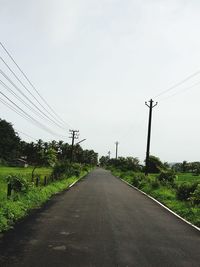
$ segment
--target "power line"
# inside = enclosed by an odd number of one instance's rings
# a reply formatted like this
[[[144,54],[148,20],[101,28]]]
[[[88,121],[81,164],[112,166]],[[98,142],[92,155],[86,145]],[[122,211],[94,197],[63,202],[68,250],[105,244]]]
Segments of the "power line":
[[[193,88],[194,87],[195,87],[200,84],[200,81],[194,84],[189,87],[184,88],[181,90],[171,95],[160,99],[160,102],[175,96],[188,90]]]
[[[1,60],[4,64],[14,76],[17,80],[23,87],[36,101],[47,113],[48,111],[48,114],[52,116],[49,112],[38,100],[31,92],[18,77],[16,74],[9,66],[1,56],[0,58]],[[59,124],[60,124],[60,121],[59,123],[57,119],[56,118],[56,123]],[[63,126],[59,126],[61,127],[64,129],[66,129],[62,127]],[[53,119],[55,120],[54,116]],[[51,120],[53,121],[52,118]]]
[[[46,120],[48,118],[46,118],[36,110],[34,109],[19,96],[8,86],[0,79],[0,84],[16,98],[23,104],[32,112],[34,113],[41,118]],[[50,120],[48,121],[52,123]]]
[[[25,115],[10,104],[0,97],[0,102],[1,102],[6,106],[17,114],[25,119],[29,122],[30,122],[35,125],[38,126],[38,125],[25,116]],[[44,130],[43,127],[42,129]]]
[[[17,133],[20,133],[27,137],[36,141],[37,141],[37,139],[23,132],[18,130],[19,129],[15,129]]]
[[[49,120],[60,128],[65,129],[56,122],[54,121],[47,115],[38,107],[37,106],[34,102],[27,97],[22,91],[8,76],[0,69],[0,72],[5,79],[10,82],[15,89],[22,95],[23,95],[23,97],[27,99],[29,102],[30,103],[41,113]]]
[[[10,109],[14,111],[16,113],[25,119],[28,120],[27,117],[26,117],[11,105],[5,101],[5,100],[0,97],[0,102],[1,102]]]
[[[200,70],[188,76],[184,79],[177,83],[165,90],[155,96],[155,98],[157,98],[166,93],[185,83],[185,82],[198,75],[199,73],[200,75]]]
[[[12,61],[16,66],[18,69],[22,74],[29,84],[34,90],[41,99],[54,114],[60,121],[68,126],[71,126],[63,120],[54,110],[42,96],[30,80],[21,68],[16,62],[13,57],[8,51],[2,43],[0,41],[0,44],[3,49]]]
[[[62,136],[54,132],[44,125],[35,119],[21,108],[8,97],[3,93],[0,90],[0,94],[16,107],[15,109],[17,108],[18,111],[23,114],[23,118],[25,114],[26,120],[28,117],[29,121],[30,121],[38,126],[39,124],[39,128],[40,128],[54,135],[59,136],[61,137]],[[18,113],[19,115],[19,112]]]

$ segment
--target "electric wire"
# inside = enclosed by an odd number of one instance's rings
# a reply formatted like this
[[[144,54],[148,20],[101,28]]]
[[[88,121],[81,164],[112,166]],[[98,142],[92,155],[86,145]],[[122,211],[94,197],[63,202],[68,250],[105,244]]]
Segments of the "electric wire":
[[[14,76],[17,80],[24,88],[35,100],[41,107],[47,111],[49,115],[51,115],[38,100],[31,92],[24,84],[19,78],[16,74],[9,66],[1,56],[0,59],[8,69]],[[57,125],[61,123],[56,119],[55,123],[56,123]],[[66,130],[63,126],[60,125],[60,128],[62,128]],[[43,112],[41,113],[45,114],[45,116],[49,118],[49,116],[48,116]],[[54,120],[52,119],[51,119],[52,121]]]
[[[54,110],[48,103],[44,98],[39,92],[27,76],[21,68],[14,59],[12,55],[8,51],[2,43],[0,41],[0,44],[3,49],[15,65],[27,81],[29,84],[37,94],[40,98],[47,106],[60,121],[69,127],[71,126],[63,120]]]
[[[33,123],[37,125],[38,126],[39,124],[39,128],[40,128],[48,132],[49,133],[51,133],[53,135],[60,136],[60,137],[62,136],[54,132],[50,129],[44,125],[40,122],[35,119],[25,111],[21,108],[8,97],[2,92],[0,90],[0,94],[16,107],[17,109],[18,110],[25,115],[25,117],[29,118],[31,122],[35,122]]]
[[[196,76],[200,74],[200,70],[198,71],[197,71],[194,73],[188,76],[184,79],[177,83],[165,90],[155,96],[154,97],[154,98],[158,98],[162,95],[170,91],[183,84],[187,81]]]
[[[19,96],[8,86],[0,79],[0,84],[8,91],[23,104],[32,112],[34,113],[39,117],[46,120],[46,118],[44,116],[34,109]],[[51,123],[53,123],[50,120],[48,121]]]
[[[37,139],[23,132],[18,130],[19,129],[15,129],[17,133],[20,133],[27,137],[36,141],[37,141]]]
[[[28,120],[27,117],[26,117],[11,105],[5,101],[5,100],[0,97],[0,102],[1,102],[10,109],[14,111],[16,113],[25,119]]]
[[[190,89],[194,88],[195,87],[200,84],[200,81],[198,81],[198,82],[194,84],[189,87],[184,88],[181,90],[171,95],[160,99],[159,102],[163,101],[170,98],[180,94],[181,93],[182,93],[189,90]]]
[[[41,113],[48,119],[51,121],[60,128],[64,129],[66,129],[62,127],[54,121],[47,115],[38,107],[37,107],[35,103],[26,96],[23,92],[9,77],[0,69],[0,72],[5,79],[10,83],[11,83],[14,88],[22,95],[23,95],[24,99],[25,97],[27,101],[28,99],[29,103],[30,103]]]

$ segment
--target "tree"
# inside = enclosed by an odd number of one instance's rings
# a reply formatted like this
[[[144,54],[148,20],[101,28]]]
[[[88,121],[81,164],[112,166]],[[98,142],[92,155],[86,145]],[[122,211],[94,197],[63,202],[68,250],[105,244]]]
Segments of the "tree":
[[[162,170],[166,170],[167,169],[166,167],[161,161],[158,157],[151,155],[150,154],[149,161],[149,167],[148,165],[149,170],[148,168],[149,173],[158,173],[162,171]]]
[[[101,166],[105,166],[109,164],[109,157],[107,156],[102,156],[99,160]]]
[[[56,150],[50,147],[49,149],[45,150],[41,150],[40,153],[40,163],[41,165],[54,167],[54,166],[57,161],[57,154]]]
[[[6,122],[8,121],[2,120],[0,118],[0,159],[4,161],[9,161],[17,157],[19,157],[20,142],[20,138],[18,136],[15,132],[11,123]]]
[[[185,172],[187,171],[188,164],[187,161],[183,161],[182,166],[182,171]]]

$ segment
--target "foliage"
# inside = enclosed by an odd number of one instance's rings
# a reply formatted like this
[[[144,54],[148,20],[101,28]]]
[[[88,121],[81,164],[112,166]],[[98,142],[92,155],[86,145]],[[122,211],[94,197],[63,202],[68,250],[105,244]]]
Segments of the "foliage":
[[[177,172],[181,172],[184,173],[188,172],[193,173],[193,174],[198,176],[199,174],[200,176],[200,162],[190,162],[184,161],[181,163],[177,163],[172,166],[173,170]]]
[[[0,202],[0,232],[7,230],[12,227],[15,222],[20,219],[26,216],[30,211],[31,210],[39,207],[48,200],[49,200],[51,196],[59,192],[64,190],[69,187],[69,185],[76,181],[87,173],[83,170],[78,177],[72,176],[74,177],[67,178],[57,181],[54,182],[44,187],[38,187],[40,188],[33,187],[29,188],[29,190],[25,193],[27,194],[19,194],[17,199],[14,201],[11,199],[5,200]]]
[[[199,205],[200,203],[200,185],[199,183],[193,193],[191,193],[191,195],[190,199],[194,205]]]
[[[171,186],[174,182],[176,178],[176,176],[174,172],[170,170],[171,171],[161,171],[161,172],[157,177],[158,181],[162,183],[163,184],[171,184]]]
[[[194,192],[197,187],[197,183],[190,183],[187,182],[183,183],[179,185],[178,186],[176,190],[176,193],[177,199],[182,200],[189,200],[189,199]]]
[[[71,157],[71,145],[68,144],[61,141],[56,142],[54,139],[53,141],[48,143],[44,142],[40,139],[37,143],[30,142],[32,143],[21,142],[21,155],[25,157],[27,157],[27,161],[32,165],[37,166],[53,166],[55,165],[57,161],[63,162],[70,161]],[[73,162],[78,163],[94,165],[96,165],[98,160],[98,154],[96,153],[92,150],[83,150],[80,145],[76,145],[74,146],[73,157]]]
[[[0,119],[0,158],[2,162],[7,161],[9,161],[19,156],[19,149],[20,139],[15,132],[13,128],[12,124]]]
[[[108,156],[102,156],[99,160],[99,162],[101,166],[105,166],[109,165],[109,160],[110,160]]]
[[[130,157],[124,158],[125,157],[120,157],[117,159],[110,159],[107,157],[101,157],[100,160],[100,164],[103,166],[111,166],[118,169],[122,171],[132,171],[136,172],[141,170],[141,166],[140,166],[138,158],[134,157]]]
[[[162,171],[167,169],[167,167],[165,166],[169,166],[165,163],[165,164],[161,162],[161,161],[158,157],[151,155],[149,156],[148,167],[148,172],[151,173],[160,173]]]
[[[139,188],[141,188],[144,180],[146,179],[145,175],[142,173],[136,173],[132,178],[131,184]]]
[[[188,182],[189,186],[193,188],[189,194],[188,193],[189,198],[185,198],[189,201],[183,201],[177,198],[177,194],[175,189],[167,183],[163,183],[159,182],[158,178],[159,174],[152,174],[147,177],[143,176],[141,177],[137,175],[140,173],[136,173],[129,171],[124,172],[113,167],[112,166],[111,170],[114,175],[120,177],[124,180],[150,195],[168,207],[181,216],[199,227],[200,225],[200,206],[199,208],[200,200],[200,182],[197,187],[197,183],[192,182]],[[184,173],[176,179],[175,183],[179,188],[183,184],[190,179],[193,181],[198,178],[191,175],[193,174],[188,174]],[[194,184],[196,185],[196,190],[194,185]]]
[[[67,161],[65,162],[59,162],[54,166],[52,174],[55,178],[62,178],[63,176],[65,177],[69,177],[74,175],[78,177],[80,174],[82,167],[81,165],[76,163],[72,164]]]
[[[159,181],[156,179],[152,180],[151,181],[151,185],[152,189],[158,189],[160,185]]]
[[[71,159],[71,152],[72,146],[62,141],[58,141],[58,142],[54,140],[50,142],[45,142],[40,139],[36,142],[32,142],[28,143],[21,140],[15,132],[12,125],[4,120],[0,120],[0,165],[7,165],[12,162],[19,158],[24,159],[28,162],[29,165],[36,166],[54,166],[57,161],[66,161]],[[93,150],[83,150],[79,144],[75,144],[73,154],[73,162],[77,163],[93,165],[97,165],[98,161],[98,154]]]
[[[29,188],[31,185],[26,178],[20,175],[16,175],[16,174],[14,175],[12,174],[6,177],[6,182],[10,184],[11,184],[11,188],[16,192],[27,192]]]

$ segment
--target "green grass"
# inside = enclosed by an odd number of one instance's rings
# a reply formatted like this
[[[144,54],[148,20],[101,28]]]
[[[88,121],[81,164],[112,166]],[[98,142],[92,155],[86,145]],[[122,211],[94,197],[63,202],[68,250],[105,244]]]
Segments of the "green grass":
[[[194,205],[189,201],[181,201],[176,198],[176,192],[175,188],[169,185],[163,185],[158,183],[155,187],[156,178],[157,174],[151,174],[147,177],[145,177],[137,187],[144,192],[150,195],[181,216],[195,225],[200,227],[200,205]],[[200,184],[200,176],[194,176],[190,173],[186,173],[184,174],[182,173],[177,175],[176,184],[180,184],[184,182],[190,182],[188,183],[199,182]],[[118,170],[112,168],[111,170],[114,175],[119,177],[133,185],[133,179],[134,173],[128,172],[122,172]]]
[[[185,182],[189,182],[193,183],[194,182],[199,182],[200,184],[200,176],[195,176],[191,173],[178,173],[177,176],[178,176],[176,182],[177,183],[179,184]]]
[[[14,224],[18,220],[23,218],[29,214],[30,210],[38,208],[44,203],[50,199],[53,195],[66,189],[74,182],[83,177],[87,173],[86,171],[82,171],[79,177],[74,176],[69,178],[65,178],[61,180],[56,181],[46,186],[37,187],[33,187],[26,192],[27,193],[15,194],[15,199],[5,199],[0,202],[0,232],[5,231],[11,228]],[[43,170],[43,174],[48,172],[47,170]]]
[[[0,201],[1,201],[6,198],[7,192],[7,185],[5,179],[8,175],[12,174],[21,175],[25,177],[26,177],[27,180],[31,181],[31,179],[33,167],[26,167],[28,168],[20,167],[4,167],[0,166]],[[52,170],[52,168],[41,167],[36,169],[34,173],[34,177],[39,176],[42,182],[44,178],[44,176],[48,176],[51,174]]]

